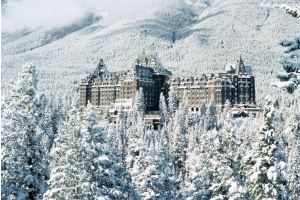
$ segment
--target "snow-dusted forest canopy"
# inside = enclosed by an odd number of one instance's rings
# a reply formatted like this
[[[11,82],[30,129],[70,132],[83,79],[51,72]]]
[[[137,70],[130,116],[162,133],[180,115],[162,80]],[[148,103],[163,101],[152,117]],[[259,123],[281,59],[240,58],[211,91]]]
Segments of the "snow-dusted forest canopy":
[[[275,82],[274,85],[280,88],[282,88],[289,92],[289,93],[293,93],[297,88],[300,83],[300,37],[298,37],[292,40],[284,40],[280,42],[280,46],[286,47],[285,53],[287,53],[287,58],[286,58],[281,61],[282,67],[283,68],[285,72],[282,72],[277,75],[277,78],[281,81],[279,82]]]
[[[129,0],[130,5],[121,1],[105,1],[100,7],[92,0],[86,5],[80,0],[53,1],[53,4],[40,3],[36,0],[2,1],[3,16],[1,75],[1,149],[1,199],[52,199],[144,199],[235,200],[300,199],[300,106],[299,73],[299,0],[160,0],[146,1]],[[143,50],[157,52],[164,66],[179,74],[221,72],[226,63],[235,62],[241,54],[246,63],[253,67],[256,78],[256,90],[257,102],[264,110],[255,117],[233,118],[228,103],[222,108],[212,100],[207,104],[199,105],[200,111],[195,116],[190,113],[185,100],[178,105],[174,91],[170,90],[169,97],[160,96],[160,118],[163,125],[162,130],[148,131],[144,129],[144,100],[143,91],[137,92],[132,111],[119,110],[116,124],[97,121],[97,113],[90,104],[81,112],[78,106],[78,91],[80,79],[93,71],[100,58],[104,59],[110,70],[128,69]],[[74,11],[64,15],[64,8]],[[65,16],[64,21],[52,21]],[[28,15],[21,15],[25,9]]]
[[[227,103],[223,109],[212,99],[208,105],[203,104],[199,113],[191,115],[188,108],[187,98],[177,106],[175,92],[171,89],[167,101],[162,94],[160,100],[160,115],[163,126],[161,130],[145,130],[144,119],[145,108],[143,90],[137,91],[132,111],[126,112],[120,109],[116,123],[98,123],[97,114],[90,103],[80,113],[77,99],[73,98],[69,110],[60,104],[48,100],[46,96],[37,92],[38,86],[35,65],[26,63],[16,83],[11,83],[9,96],[2,104],[2,159],[1,172],[2,180],[1,191],[2,199],[197,199],[300,199],[299,163],[300,139],[300,101],[281,101],[268,95],[264,101],[263,112],[256,117],[240,118],[232,118],[231,108]]]

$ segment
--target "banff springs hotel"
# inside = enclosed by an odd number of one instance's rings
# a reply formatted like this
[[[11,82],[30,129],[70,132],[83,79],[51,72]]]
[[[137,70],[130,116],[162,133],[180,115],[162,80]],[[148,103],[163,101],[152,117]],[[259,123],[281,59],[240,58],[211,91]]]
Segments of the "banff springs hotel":
[[[179,102],[183,100],[184,94],[188,97],[188,105],[191,113],[195,113],[200,112],[200,107],[202,103],[209,104],[211,98],[214,96],[216,104],[223,105],[228,99],[234,109],[238,111],[242,109],[247,111],[256,110],[255,93],[255,79],[250,66],[244,65],[242,58],[239,59],[236,64],[227,64],[225,67],[225,72],[216,74],[198,74],[194,76],[173,76],[170,71],[162,67],[156,55],[147,55],[143,52],[135,61],[131,69],[123,71],[113,72],[108,72],[102,59],[100,61],[95,71],[85,79],[81,80],[80,87],[80,106],[85,107],[89,100],[101,117],[108,114],[116,116],[118,111],[121,107],[125,112],[131,109],[137,90],[142,87],[143,89],[146,112],[145,121],[151,121],[151,123],[158,122],[160,117],[156,114],[159,109],[159,102],[160,94],[163,93],[166,99],[171,86],[177,94],[177,98]]]

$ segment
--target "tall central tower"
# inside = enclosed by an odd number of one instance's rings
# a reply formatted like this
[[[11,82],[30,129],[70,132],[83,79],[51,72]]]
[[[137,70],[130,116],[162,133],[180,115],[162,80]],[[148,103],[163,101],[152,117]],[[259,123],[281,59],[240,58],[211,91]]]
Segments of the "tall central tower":
[[[107,73],[107,70],[104,63],[103,59],[100,59],[100,60],[95,71],[95,75],[100,78],[101,81],[103,81],[103,74]]]

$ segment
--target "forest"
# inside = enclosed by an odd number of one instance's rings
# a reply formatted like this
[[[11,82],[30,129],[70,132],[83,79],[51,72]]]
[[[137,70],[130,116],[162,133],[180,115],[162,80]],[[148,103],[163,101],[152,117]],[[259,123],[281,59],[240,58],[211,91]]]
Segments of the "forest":
[[[186,100],[178,105],[175,92],[171,89],[167,99],[161,94],[160,101],[160,119],[163,126],[161,130],[155,131],[144,130],[144,117],[145,111],[144,98],[142,88],[137,92],[132,110],[128,112],[120,110],[115,124],[105,120],[98,124],[96,111],[90,103],[81,111],[78,106],[78,96],[73,98],[68,108],[62,102],[49,99],[37,91],[38,85],[35,65],[31,63],[25,64],[17,81],[10,83],[10,94],[2,103],[2,156],[1,175],[2,179],[1,190],[2,199],[170,199],[210,199],[215,200],[266,199],[290,199],[295,200],[300,198],[300,153],[300,102],[296,100],[290,101],[283,95],[297,91],[299,63],[285,61],[283,67],[290,78],[282,79],[282,74],[278,77],[283,89],[281,99],[266,95],[262,114],[245,118],[233,118],[229,102],[222,106],[216,104],[212,97],[208,105],[202,104],[198,114],[190,114]],[[299,39],[280,43],[288,48],[287,52],[295,54],[299,48]]]
[[[6,200],[141,200],[300,200],[300,69],[299,2],[291,0],[206,0],[154,1],[134,1],[138,6],[120,4],[100,13],[78,6],[81,18],[67,22],[54,22],[51,17],[36,15],[46,13],[50,16],[57,7],[72,9],[68,3],[34,7],[31,0],[26,7],[22,0],[10,4],[10,1],[2,0],[2,10],[7,21],[15,20],[20,16],[35,26],[8,32],[2,32],[1,91],[1,199]],[[143,48],[159,53],[164,63],[179,74],[214,72],[220,71],[224,63],[242,55],[253,67],[255,73],[257,105],[263,110],[254,116],[234,118],[229,101],[223,106],[217,104],[212,97],[209,103],[199,105],[200,111],[195,114],[190,113],[187,102],[188,96],[179,104],[175,92],[171,89],[167,98],[162,94],[159,99],[161,130],[145,130],[145,114],[144,95],[141,89],[137,90],[132,110],[128,112],[120,109],[115,123],[110,123],[108,117],[100,122],[95,107],[89,103],[84,109],[79,107],[79,80],[91,71],[101,55],[107,61],[110,68],[114,70],[125,69]],[[13,28],[23,27],[24,22],[8,24]],[[30,18],[21,12],[25,7]],[[53,26],[41,26],[50,21]],[[116,10],[112,15],[106,14],[112,10]],[[33,19],[41,19],[38,24]],[[61,9],[62,14],[68,13]]]

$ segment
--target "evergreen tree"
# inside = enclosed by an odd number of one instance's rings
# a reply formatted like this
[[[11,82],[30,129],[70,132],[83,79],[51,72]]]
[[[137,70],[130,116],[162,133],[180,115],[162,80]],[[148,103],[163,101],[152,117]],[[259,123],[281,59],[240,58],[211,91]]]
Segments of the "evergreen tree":
[[[292,115],[287,122],[288,127],[284,130],[288,136],[289,140],[288,144],[290,151],[289,149],[288,166],[288,175],[289,189],[290,199],[299,199],[300,197],[300,173],[299,175],[300,169],[300,127],[299,116],[295,115]]]
[[[144,133],[143,128],[143,121],[139,118],[137,133],[134,138],[129,140],[130,148],[129,147],[128,163],[129,171],[131,172],[134,183],[140,194],[142,199],[175,199],[178,187],[178,182],[177,182],[171,169],[172,167],[168,149],[169,145],[169,140],[167,135],[163,135],[161,138],[162,145],[161,143],[158,150],[155,149],[155,145],[152,145],[153,141],[147,141],[152,138],[142,137]],[[147,145],[148,142],[151,145]]]
[[[231,114],[231,110],[230,112],[231,106],[231,104],[229,100],[227,99],[224,105],[222,112],[220,112],[219,122],[219,126],[222,127],[223,127],[226,122],[226,120],[232,116],[230,116]]]
[[[49,117],[48,124],[50,130],[48,130],[52,133],[51,136],[53,136],[49,138],[49,149],[51,149],[54,142],[54,140],[58,133],[59,128],[61,125],[62,121],[64,121],[64,112],[62,102],[62,100],[60,99],[55,103],[52,98],[49,104],[47,111]]]
[[[1,168],[2,182],[1,187],[2,199],[37,199],[41,197],[46,189],[46,181],[48,177],[48,163],[46,147],[44,146],[43,141],[48,137],[47,132],[44,132],[45,119],[44,118],[45,108],[43,96],[39,96],[36,91],[36,81],[35,66],[32,64],[24,64],[21,75],[16,83],[12,87],[10,100],[3,106],[2,115],[2,139],[1,143],[2,149],[2,163]]]
[[[122,165],[120,152],[119,152],[108,144],[104,129],[96,124],[96,114],[90,103],[83,113],[83,117],[81,129],[81,147],[83,150],[81,153],[82,158],[81,162],[82,168],[81,179],[82,199],[93,199],[102,197],[108,199],[133,199],[138,198],[131,184],[131,178]]]
[[[134,102],[133,111],[135,113],[138,115],[144,115],[146,109],[145,107],[144,96],[143,89],[141,86],[140,89],[137,91]]]
[[[117,133],[116,128],[116,124],[112,123],[107,123],[106,128],[108,141],[111,147],[112,146],[113,148],[120,149],[118,148]]]
[[[290,199],[300,199],[300,173],[299,175],[300,169],[300,140],[298,137],[292,144],[291,150],[289,155],[288,166],[288,173],[289,189]]]
[[[177,101],[178,101],[177,99],[176,92],[173,87],[171,87],[169,92],[168,99],[168,112],[170,116],[168,117],[172,118],[174,116],[177,109],[177,105],[178,105]]]
[[[185,165],[186,155],[188,140],[187,136],[188,124],[188,110],[187,99],[185,99],[185,100],[179,107],[175,115],[174,124],[174,131],[172,135],[172,150],[174,158],[174,165],[175,175],[181,179],[182,180],[184,179],[185,173]]]
[[[122,110],[124,109],[120,109],[118,114],[116,127],[116,131],[114,136],[115,138],[114,142],[115,144],[116,150],[117,148],[122,155],[122,160],[125,165],[125,160],[127,148],[127,144],[128,136],[125,134],[128,134],[128,129],[127,118],[126,113]]]
[[[287,182],[285,176],[284,169],[286,165],[285,162],[279,159],[279,148],[278,143],[275,137],[275,130],[273,126],[274,112],[274,107],[273,102],[270,97],[266,97],[266,104],[264,110],[264,121],[263,126],[259,134],[258,142],[254,146],[253,151],[249,152],[244,158],[243,163],[247,172],[248,183],[249,189],[250,194],[253,199],[282,199],[288,199],[287,190]]]
[[[147,147],[146,148],[146,144],[143,140],[144,134],[144,119],[140,117],[137,123],[133,129],[137,131],[135,131],[131,132],[129,136],[128,134],[128,153],[126,159],[126,165],[129,170],[133,168],[134,163],[137,161],[139,156],[144,152]]]
[[[141,156],[139,160],[135,164],[135,168],[141,173],[135,178],[135,182],[137,183],[142,199],[147,199],[151,200],[156,199],[158,200],[163,199],[176,199],[177,191],[179,187],[175,177],[169,165],[165,160],[160,157],[160,154],[153,149],[148,149],[145,154]]]
[[[124,130],[124,124],[120,124],[118,131],[122,138],[122,142],[124,142],[124,146],[126,154],[127,157],[125,162],[127,167],[130,168],[128,165],[132,165],[132,161],[131,158],[133,158],[135,154],[134,152],[135,146],[137,141],[138,142],[142,144],[142,139],[145,135],[144,130],[144,110],[143,108],[145,107],[144,102],[144,98],[142,88],[136,93],[136,94],[134,103],[132,111],[129,112],[126,124],[126,130]]]
[[[212,144],[207,133],[201,125],[197,125],[189,130],[189,141],[188,145],[186,166],[187,170],[186,180],[184,182],[184,195],[186,199],[190,200],[194,199],[205,200],[210,198],[210,194],[209,187],[211,186],[212,178],[212,173],[210,160],[211,156],[211,151],[210,151]]]
[[[143,121],[144,114],[145,110],[145,106],[144,99],[143,90],[141,87],[140,89],[136,94],[132,110],[129,112],[127,120],[127,131],[126,135],[127,139],[125,140],[128,140],[128,138],[136,134],[138,126],[137,123]]]
[[[96,124],[96,114],[90,103],[84,111],[82,121],[76,108],[71,109],[66,132],[59,136],[56,141],[57,146],[53,149],[53,167],[51,171],[50,188],[44,196],[44,199],[138,199],[138,196],[131,185],[131,179],[128,173],[122,165],[120,153],[115,149],[109,145],[104,129]]]
[[[132,179],[135,187],[139,192],[142,197],[141,191],[143,190],[142,187],[142,183],[140,178],[142,173],[145,169],[145,167],[143,164],[143,158],[145,157],[147,148],[146,143],[143,139],[144,131],[144,121],[140,116],[137,123],[133,129],[137,131],[135,131],[131,132],[128,136],[128,152],[126,158],[126,166],[128,170],[132,176]]]
[[[169,132],[167,130],[167,126],[165,122],[164,124],[161,131],[158,132],[160,133],[159,140],[159,144],[158,151],[162,158],[163,159],[168,163],[171,163],[172,161],[170,138]]]
[[[213,138],[214,136],[213,145],[213,152],[211,160],[213,173],[213,178],[212,185],[209,189],[211,193],[211,199],[214,200],[228,199],[231,200],[242,200],[248,199],[247,189],[244,183],[245,176],[243,173],[240,160],[243,156],[239,150],[239,146],[241,142],[235,135],[232,128],[230,124],[230,120],[227,120],[222,130],[220,131],[213,130]]]
[[[282,67],[285,72],[282,72],[277,75],[277,78],[281,81],[279,82],[275,82],[274,85],[281,88],[285,89],[287,92],[292,93],[296,90],[300,83],[299,72],[300,74],[300,62],[296,59],[300,57],[299,51],[300,47],[300,37],[296,37],[295,39],[289,40],[284,40],[279,43],[282,46],[286,48],[285,53],[289,53],[287,57],[281,61]]]
[[[215,96],[213,95],[210,100],[210,102],[206,111],[205,126],[206,130],[210,130],[216,128],[217,126],[217,109],[215,100]]]
[[[80,155],[82,151],[82,147],[80,141],[80,124],[81,120],[80,115],[77,109],[73,103],[73,108],[69,111],[67,123],[62,127],[55,141],[55,145],[51,152],[51,157],[52,157],[50,178],[49,183],[49,187],[48,191],[44,195],[44,199],[54,200],[73,199],[77,199],[81,198],[80,191],[80,176],[82,173],[82,169],[80,165]]]
[[[206,111],[207,109],[205,103],[203,102],[200,107],[200,111],[201,117],[204,117],[206,115]]]
[[[179,181],[177,180],[173,171],[172,168],[173,159],[171,151],[170,136],[168,132],[167,131],[167,127],[168,126],[164,125],[161,131],[161,136],[160,145],[158,151],[158,158],[160,158],[160,168],[163,172],[163,177],[161,180],[165,181],[164,186],[164,192],[167,200],[168,199],[175,199],[175,196],[178,196]]]
[[[160,116],[160,120],[162,124],[165,123],[168,116],[166,103],[165,98],[162,92],[160,95],[159,106]]]

